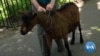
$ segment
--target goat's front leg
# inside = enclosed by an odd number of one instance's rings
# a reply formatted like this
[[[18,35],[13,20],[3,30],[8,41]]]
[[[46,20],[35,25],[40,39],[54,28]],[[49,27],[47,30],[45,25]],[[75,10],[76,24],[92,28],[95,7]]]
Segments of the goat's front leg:
[[[51,37],[47,36],[45,38],[46,42],[45,46],[47,47],[46,50],[46,52],[44,56],[50,56],[51,54],[52,40]]]
[[[75,30],[73,30],[72,33],[71,45],[73,45],[75,42]]]
[[[68,53],[68,56],[72,56],[69,46],[67,39],[68,38],[64,38],[64,43]]]

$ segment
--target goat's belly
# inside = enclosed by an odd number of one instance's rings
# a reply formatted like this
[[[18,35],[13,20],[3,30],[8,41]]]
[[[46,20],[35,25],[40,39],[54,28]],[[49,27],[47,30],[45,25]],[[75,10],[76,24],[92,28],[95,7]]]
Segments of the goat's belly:
[[[49,31],[48,34],[54,39],[59,39],[65,37],[67,35],[67,31],[61,30],[51,30],[53,31]]]
[[[69,29],[68,33],[69,31],[69,33],[77,28],[77,24],[74,23],[74,24],[69,25],[68,31]]]
[[[55,33],[49,33],[49,36],[51,36],[51,38],[56,39],[54,38],[58,39],[56,38],[61,38],[61,34]]]
[[[59,39],[63,38],[63,36],[58,34],[50,34],[51,38],[54,39]]]

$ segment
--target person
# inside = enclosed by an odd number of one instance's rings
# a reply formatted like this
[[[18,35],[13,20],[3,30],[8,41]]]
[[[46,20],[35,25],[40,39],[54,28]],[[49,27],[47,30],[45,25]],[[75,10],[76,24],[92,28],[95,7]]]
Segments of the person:
[[[77,6],[80,8],[84,5],[84,0],[74,0]]]
[[[58,6],[58,0],[31,0],[31,1],[33,5],[32,7],[35,12],[44,12],[47,13],[45,12],[50,11],[57,10]],[[44,37],[45,33],[45,32],[43,28],[39,25],[37,25],[37,34],[39,41],[42,52],[43,56],[45,56],[45,55],[47,51],[46,47],[47,49],[46,44]],[[64,49],[62,40],[60,39],[56,39],[55,42],[57,43],[58,49],[59,52],[63,50]]]
[[[50,0],[52,1],[48,0],[31,0],[32,4],[34,5],[36,9],[34,10],[38,10],[36,11],[41,12],[52,11],[54,7],[54,4],[56,6],[55,9],[57,7],[57,3],[56,0]]]

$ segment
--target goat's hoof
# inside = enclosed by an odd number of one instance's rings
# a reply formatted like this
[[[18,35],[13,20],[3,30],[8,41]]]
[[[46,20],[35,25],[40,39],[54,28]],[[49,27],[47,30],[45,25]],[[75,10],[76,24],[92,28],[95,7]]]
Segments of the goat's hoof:
[[[72,54],[70,53],[68,53],[68,56],[72,56]]]
[[[72,56],[72,54],[68,54],[68,56]]]
[[[74,41],[73,43],[72,40],[70,44],[73,45],[74,45]]]
[[[80,44],[83,44],[84,43],[83,39],[81,42],[80,40]]]
[[[85,42],[80,42],[80,44],[83,44]]]

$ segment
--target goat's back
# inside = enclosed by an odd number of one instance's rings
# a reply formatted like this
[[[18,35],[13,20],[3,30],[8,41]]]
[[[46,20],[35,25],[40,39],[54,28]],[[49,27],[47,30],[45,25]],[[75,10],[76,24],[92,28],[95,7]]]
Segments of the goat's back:
[[[53,26],[52,30],[49,31],[50,34],[52,34],[52,37],[54,35],[56,37],[60,37],[58,38],[63,37],[67,36],[65,35],[72,31],[76,29],[76,27],[80,24],[79,13],[78,7],[73,3],[71,2],[69,3],[67,3],[61,7],[58,11],[58,13],[57,11],[54,17],[53,18],[55,19],[52,19],[56,22],[54,22],[54,26]],[[56,17],[57,16],[59,17]],[[51,32],[52,33],[50,33],[50,32]]]
[[[68,2],[70,3],[67,3],[61,7],[58,11],[65,17],[66,17],[67,21],[68,19],[70,23],[69,25],[70,29],[69,28],[70,31],[75,29],[80,23],[79,10],[76,4],[72,2]]]
[[[64,16],[70,20],[75,21],[79,21],[79,10],[76,4],[72,2],[70,2],[65,4],[59,9],[57,10]]]

